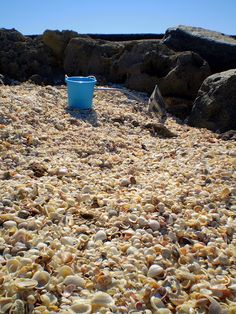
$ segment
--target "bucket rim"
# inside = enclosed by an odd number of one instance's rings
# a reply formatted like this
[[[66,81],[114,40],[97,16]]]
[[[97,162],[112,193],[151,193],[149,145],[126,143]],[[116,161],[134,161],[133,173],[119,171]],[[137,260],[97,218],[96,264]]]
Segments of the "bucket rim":
[[[83,83],[88,84],[94,82],[92,83],[96,83],[97,81],[95,77],[91,77],[79,76],[69,76],[71,77],[66,77],[65,80],[67,82],[79,83]],[[81,79],[81,81],[75,80],[73,79]],[[87,80],[84,80],[85,79]]]

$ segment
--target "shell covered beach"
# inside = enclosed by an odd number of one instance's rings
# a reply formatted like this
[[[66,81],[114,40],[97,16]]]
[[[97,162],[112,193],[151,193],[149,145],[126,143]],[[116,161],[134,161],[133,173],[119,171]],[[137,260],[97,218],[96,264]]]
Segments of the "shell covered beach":
[[[143,104],[126,97],[122,92],[96,91],[94,99],[94,111],[81,113],[67,110],[67,95],[65,87],[37,86],[25,83],[17,86],[0,86],[0,140],[0,266],[0,313],[144,313],[148,314],[191,313],[231,314],[236,313],[236,171],[236,150],[235,141],[221,139],[217,134],[205,129],[192,128],[169,117],[166,125],[177,137],[166,137],[143,126],[156,121],[147,114]]]

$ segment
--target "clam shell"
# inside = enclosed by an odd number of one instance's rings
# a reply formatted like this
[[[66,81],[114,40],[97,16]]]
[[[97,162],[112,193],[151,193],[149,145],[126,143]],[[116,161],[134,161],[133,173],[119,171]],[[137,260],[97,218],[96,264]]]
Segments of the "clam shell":
[[[70,311],[71,309],[72,313],[85,314],[90,314],[92,312],[92,308],[91,304],[85,302],[87,301],[84,301],[84,302],[80,301],[82,302],[77,302],[73,304],[70,308]]]
[[[13,273],[17,272],[18,269],[22,266],[19,260],[15,259],[11,259],[7,261],[6,266],[9,273]]]
[[[161,266],[157,265],[152,265],[149,269],[147,275],[148,277],[155,278],[159,278],[163,277],[164,273],[165,273],[165,271]]]
[[[108,294],[104,292],[96,292],[92,298],[91,302],[92,306],[97,307],[109,307],[113,305],[114,305],[114,301],[112,297]]]
[[[29,290],[33,289],[37,286],[38,282],[36,280],[32,279],[23,278],[19,278],[15,280],[15,285],[18,289],[23,290]]]
[[[33,279],[38,282],[37,283],[36,288],[39,289],[43,289],[47,287],[49,283],[50,279],[50,275],[49,273],[45,271],[40,270],[38,271],[34,274],[34,275],[32,279]]]
[[[86,281],[81,277],[77,275],[68,275],[63,282],[64,285],[73,285],[77,287],[84,288],[85,286]]]

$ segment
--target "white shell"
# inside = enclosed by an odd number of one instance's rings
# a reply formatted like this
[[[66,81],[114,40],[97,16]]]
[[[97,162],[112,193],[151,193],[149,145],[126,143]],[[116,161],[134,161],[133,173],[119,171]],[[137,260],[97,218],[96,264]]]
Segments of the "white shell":
[[[98,240],[103,241],[107,239],[107,237],[106,232],[102,230],[99,230],[95,235],[94,240],[96,241],[100,241]]]
[[[67,276],[63,282],[63,284],[68,285],[76,285],[74,286],[79,287],[84,288],[85,286],[86,281],[84,279],[77,275],[70,275],[68,276]]]
[[[158,278],[162,277],[164,273],[164,269],[161,266],[157,265],[153,265],[149,268],[147,276],[153,278]]]
[[[114,305],[114,301],[112,297],[108,294],[104,292],[98,292],[96,293],[95,293],[91,301],[92,305],[96,306],[95,307],[99,306],[100,307],[109,307],[113,305]]]
[[[92,307],[88,302],[87,304],[85,300],[84,302],[77,302],[73,304],[70,308],[70,309],[73,313],[84,314],[90,314],[92,311]]]
[[[32,279],[33,279],[37,281],[37,285],[36,288],[38,289],[42,289],[46,288],[49,283],[50,279],[50,274],[48,272],[40,270],[41,271],[37,271],[34,275]]]

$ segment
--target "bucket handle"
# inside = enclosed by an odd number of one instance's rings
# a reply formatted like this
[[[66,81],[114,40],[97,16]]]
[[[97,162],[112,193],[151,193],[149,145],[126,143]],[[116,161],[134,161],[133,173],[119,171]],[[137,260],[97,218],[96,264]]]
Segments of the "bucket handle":
[[[96,77],[92,75],[90,75],[86,77],[91,78],[92,78],[96,80]]]

